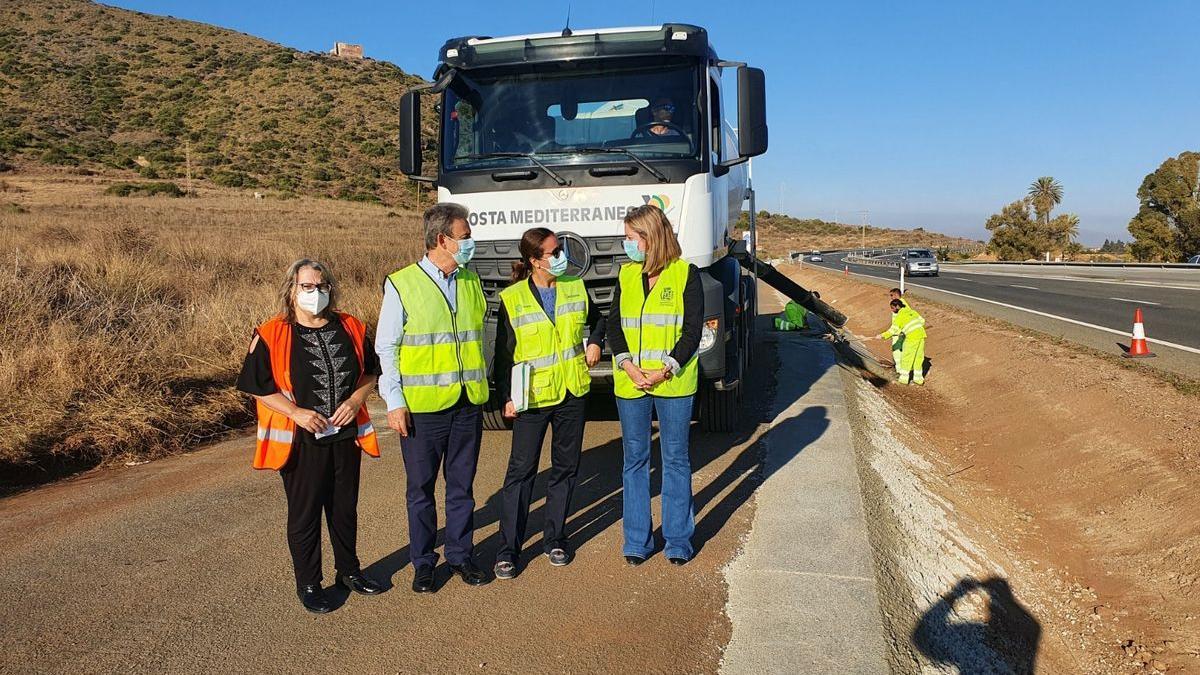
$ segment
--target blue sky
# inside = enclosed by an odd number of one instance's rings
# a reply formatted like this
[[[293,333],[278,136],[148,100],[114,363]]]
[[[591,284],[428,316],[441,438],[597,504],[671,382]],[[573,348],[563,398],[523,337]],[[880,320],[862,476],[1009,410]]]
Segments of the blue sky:
[[[1079,214],[1083,243],[1097,244],[1105,238],[1129,238],[1124,226],[1137,209],[1136,191],[1143,177],[1169,156],[1200,148],[1200,3],[1185,0],[1061,2],[723,2],[695,0],[685,3],[575,0],[571,24],[576,28],[640,25],[673,21],[705,25],[720,55],[763,68],[767,73],[771,149],[753,165],[761,209],[859,223],[865,210],[872,225],[915,227],[984,238],[986,217],[1020,196],[1034,178],[1051,174],[1065,186],[1063,210]],[[328,50],[336,40],[363,44],[367,56],[395,63],[406,70],[429,78],[444,39],[465,34],[505,35],[561,29],[566,16],[567,2],[447,2],[417,3],[209,0],[110,0],[112,5],[217,24],[304,50]]]

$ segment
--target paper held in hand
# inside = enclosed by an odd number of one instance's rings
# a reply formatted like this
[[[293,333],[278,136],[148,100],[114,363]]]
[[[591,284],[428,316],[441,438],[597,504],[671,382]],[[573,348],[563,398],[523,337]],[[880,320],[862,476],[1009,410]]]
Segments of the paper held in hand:
[[[516,412],[523,412],[528,409],[530,380],[532,367],[527,363],[517,363],[512,367],[511,376],[511,388],[510,393]]]

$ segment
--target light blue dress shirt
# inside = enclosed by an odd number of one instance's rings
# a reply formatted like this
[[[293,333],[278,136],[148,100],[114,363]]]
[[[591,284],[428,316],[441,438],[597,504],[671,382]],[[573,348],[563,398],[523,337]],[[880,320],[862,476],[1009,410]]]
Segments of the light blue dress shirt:
[[[390,281],[384,281],[383,297],[375,339],[375,349],[379,357],[382,373],[379,379],[379,391],[387,406],[389,412],[398,408],[407,407],[399,377],[398,350],[404,334],[404,326],[407,318],[402,299],[398,291]],[[426,255],[417,264],[435,283],[446,298],[452,312],[456,311],[456,283],[458,268],[446,276]]]

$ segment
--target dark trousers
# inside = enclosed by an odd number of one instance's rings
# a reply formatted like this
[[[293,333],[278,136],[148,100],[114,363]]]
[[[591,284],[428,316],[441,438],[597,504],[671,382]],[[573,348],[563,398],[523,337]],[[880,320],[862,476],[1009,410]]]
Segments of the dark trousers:
[[[548,426],[552,426],[551,451],[551,467],[548,475],[543,544],[546,553],[555,548],[567,548],[566,522],[579,467],[585,420],[585,398],[568,395],[564,401],[554,406],[528,410],[519,414],[514,423],[511,455],[501,493],[500,546],[497,556],[498,561],[516,562],[524,542],[533,486],[537,472],[541,450]]]
[[[434,490],[440,465],[445,479],[445,502],[446,521],[444,541],[446,562],[458,565],[469,560],[473,551],[474,507],[473,487],[482,436],[482,422],[481,407],[463,400],[452,408],[434,413],[413,413],[409,437],[400,439],[406,474],[406,494],[411,562],[416,566],[436,566],[438,557],[434,550],[437,528],[437,517]]]
[[[285,465],[280,471],[287,500],[287,539],[292,558],[297,585],[320,584],[322,579],[321,560],[320,522],[322,510],[326,517],[337,573],[349,574],[359,572],[359,561],[356,553],[357,509],[360,478],[361,452],[353,439],[318,446],[301,434]]]

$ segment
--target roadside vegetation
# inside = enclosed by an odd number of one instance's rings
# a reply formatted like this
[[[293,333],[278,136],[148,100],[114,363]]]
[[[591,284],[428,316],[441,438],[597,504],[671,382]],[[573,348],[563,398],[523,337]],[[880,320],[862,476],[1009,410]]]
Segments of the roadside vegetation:
[[[977,241],[930,232],[920,227],[910,230],[866,226],[864,234],[863,226],[813,219],[802,219],[763,210],[757,212],[756,218],[759,235],[759,249],[770,256],[784,256],[789,250],[800,251],[858,248],[864,241],[867,247],[881,247],[905,245],[927,246],[938,250],[941,258],[968,257],[983,250],[983,244]],[[743,212],[737,228],[744,230],[749,225],[748,214]]]
[[[1063,186],[1051,176],[1037,178],[1029,187],[1026,196],[1011,203],[989,218],[985,225],[986,229],[992,233],[987,250],[999,260],[1018,260],[1041,259],[1044,253],[1052,253],[1056,257],[1071,257],[1082,253],[1084,249],[1075,239],[1078,235],[1079,217],[1073,214],[1062,214],[1052,217],[1053,208],[1061,203],[1063,196]]]
[[[1128,229],[1134,240],[1128,248],[1137,260],[1148,261],[1180,262],[1192,255],[1200,254],[1200,152],[1184,152],[1176,157],[1168,158],[1153,172],[1146,176],[1137,192],[1140,203],[1139,211],[1130,221]]]
[[[0,210],[0,387],[8,400],[0,415],[0,490],[105,462],[157,456],[195,446],[199,442],[250,422],[249,401],[231,389],[254,326],[274,312],[274,291],[286,264],[303,255],[330,261],[343,288],[344,307],[373,325],[377,316],[381,280],[389,272],[419,256],[418,218],[378,206],[307,198],[258,200],[238,191],[206,189],[193,199],[129,199],[116,197],[126,186],[93,178],[31,177],[19,175],[6,179],[22,210]]]

